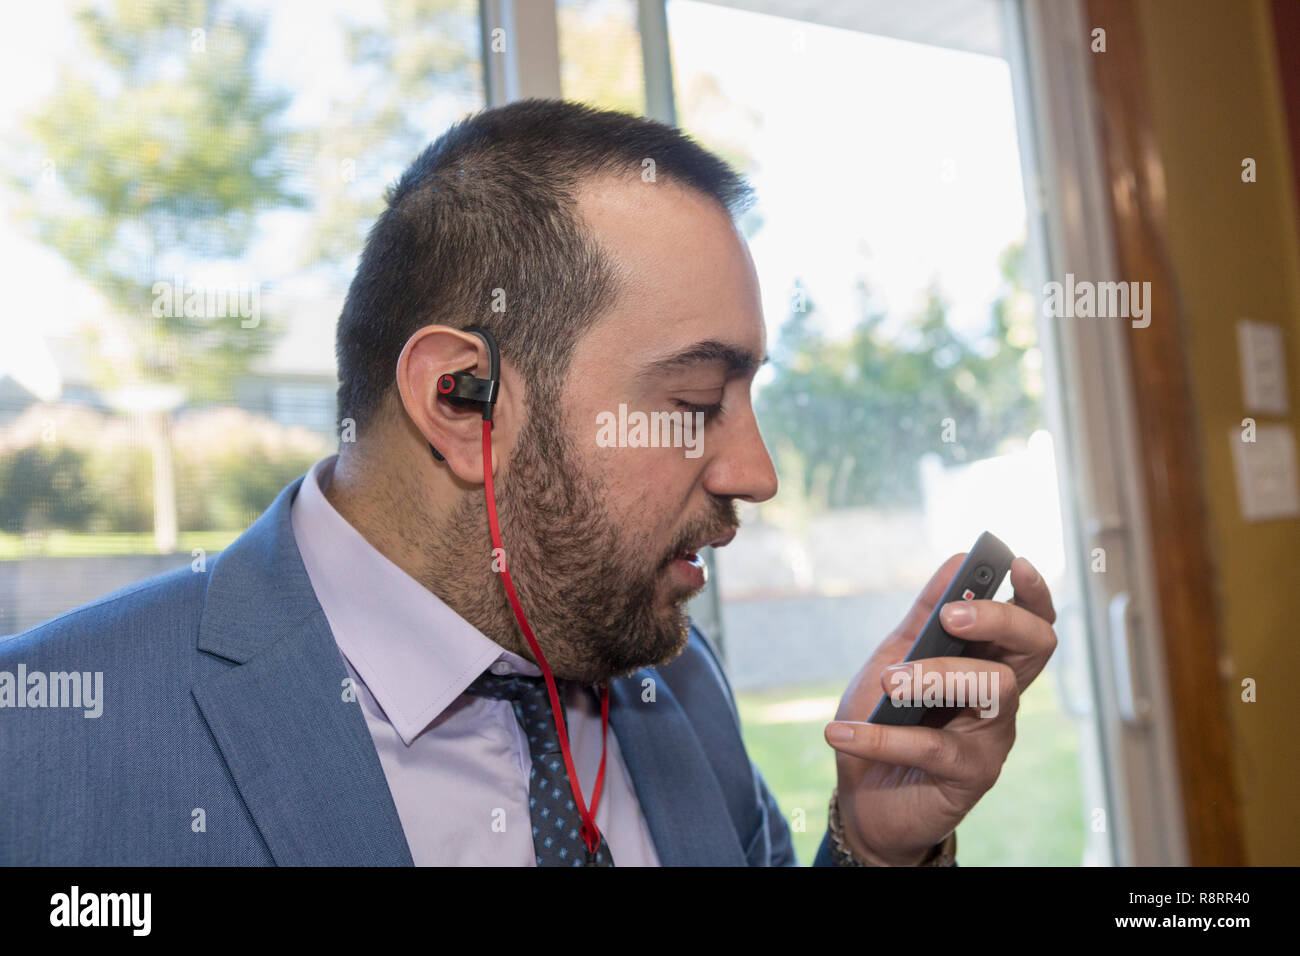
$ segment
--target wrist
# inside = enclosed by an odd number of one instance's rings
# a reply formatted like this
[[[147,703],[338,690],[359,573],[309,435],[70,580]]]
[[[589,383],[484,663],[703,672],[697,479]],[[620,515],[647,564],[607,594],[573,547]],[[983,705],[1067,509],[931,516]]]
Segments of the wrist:
[[[955,866],[956,840],[955,831],[938,844],[913,853],[882,855],[863,845],[852,825],[846,826],[839,809],[838,798],[838,787],[834,789],[829,806],[828,825],[832,855],[837,865],[848,866]]]

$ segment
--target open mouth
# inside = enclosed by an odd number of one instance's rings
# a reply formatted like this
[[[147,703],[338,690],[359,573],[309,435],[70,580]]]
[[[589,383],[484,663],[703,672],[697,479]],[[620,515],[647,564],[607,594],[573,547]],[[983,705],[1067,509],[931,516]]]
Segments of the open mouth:
[[[702,553],[706,547],[723,548],[735,538],[737,528],[729,528],[718,534],[687,546],[674,553],[666,563],[670,565],[679,561],[685,564],[702,570],[705,566]]]
[[[698,567],[704,567],[703,559],[698,551],[693,551],[684,549],[678,552],[673,556],[673,560],[680,560]]]

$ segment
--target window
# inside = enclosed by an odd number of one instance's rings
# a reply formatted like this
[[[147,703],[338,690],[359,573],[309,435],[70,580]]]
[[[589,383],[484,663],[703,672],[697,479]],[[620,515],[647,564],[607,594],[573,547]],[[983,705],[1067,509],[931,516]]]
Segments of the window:
[[[811,862],[824,829],[835,769],[820,729],[833,716],[846,683],[899,621],[936,567],[988,529],[1035,562],[1061,605],[1075,601],[1064,549],[1055,451],[1043,408],[1045,388],[1032,275],[1015,102],[999,4],[982,0],[948,3],[942,25],[918,8],[826,4],[817,23],[771,15],[805,5],[770,2],[715,3],[668,0],[667,15],[678,123],[745,172],[759,200],[744,224],[760,277],[772,362],[755,384],[759,420],[782,482],[777,498],[749,509],[737,539],[717,556],[722,638],[749,749],[793,825],[800,859]],[[1077,864],[1088,856],[1080,739],[1093,731],[1077,714],[1071,684],[1088,684],[1083,655],[1067,641],[1064,621],[1061,651],[1022,700],[1017,743],[998,783],[959,828],[963,864]]]
[[[556,11],[559,35],[561,88],[564,98],[601,107],[640,114],[645,110],[645,89],[640,34],[638,29],[636,0],[558,0]]]
[[[196,3],[47,3],[16,8],[0,45],[8,78],[0,95],[0,128],[16,186],[0,189],[0,243],[9,269],[28,280],[13,285],[0,337],[0,634],[13,633],[116,587],[225,546],[265,508],[281,488],[335,448],[333,330],[368,227],[381,208],[384,189],[437,132],[484,102],[478,5],[472,0],[422,0],[358,5],[344,0],[212,0]]]

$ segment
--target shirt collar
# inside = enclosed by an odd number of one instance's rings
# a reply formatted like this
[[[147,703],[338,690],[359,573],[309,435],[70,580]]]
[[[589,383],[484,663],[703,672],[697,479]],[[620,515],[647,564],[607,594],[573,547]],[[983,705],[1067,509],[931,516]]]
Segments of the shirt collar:
[[[379,551],[333,507],[322,491],[330,482],[337,454],[316,462],[302,483],[291,510],[293,531],[311,583],[340,649],[407,746],[491,664],[494,671],[537,675],[541,671],[529,661],[497,645]]]

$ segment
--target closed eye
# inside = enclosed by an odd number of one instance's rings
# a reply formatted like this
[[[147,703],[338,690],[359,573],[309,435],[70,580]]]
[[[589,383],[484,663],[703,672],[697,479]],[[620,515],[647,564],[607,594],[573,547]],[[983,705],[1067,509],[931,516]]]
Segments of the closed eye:
[[[711,422],[721,415],[723,411],[723,406],[721,402],[712,404],[699,404],[687,402],[680,400],[675,400],[676,405],[683,410],[692,414],[701,413],[704,415],[704,421],[707,423]]]

